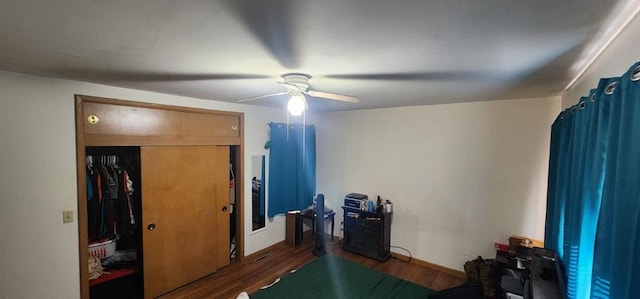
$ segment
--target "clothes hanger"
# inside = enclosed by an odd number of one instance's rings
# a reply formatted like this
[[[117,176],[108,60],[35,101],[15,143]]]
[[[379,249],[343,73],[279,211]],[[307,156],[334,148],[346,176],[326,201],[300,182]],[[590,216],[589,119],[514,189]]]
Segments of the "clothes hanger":
[[[87,168],[89,171],[92,176],[94,172],[93,167],[93,156],[89,155],[87,157],[86,155],[86,160]]]

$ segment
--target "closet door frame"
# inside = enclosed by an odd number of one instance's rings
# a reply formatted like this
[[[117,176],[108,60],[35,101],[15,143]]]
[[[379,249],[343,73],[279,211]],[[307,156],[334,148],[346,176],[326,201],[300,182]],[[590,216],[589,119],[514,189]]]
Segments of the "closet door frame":
[[[88,254],[88,221],[86,197],[87,193],[85,181],[86,177],[85,159],[87,146],[159,146],[182,145],[222,145],[231,146],[231,151],[235,150],[236,162],[234,169],[236,173],[236,211],[240,211],[236,217],[236,261],[244,263],[244,188],[243,175],[244,167],[244,113],[212,110],[129,101],[82,95],[75,95],[76,156],[77,170],[77,187],[78,203],[77,207],[79,251],[80,294],[83,299],[89,299]],[[229,129],[221,130],[221,136],[213,136],[208,132],[199,131],[197,125],[199,120],[184,122],[179,122],[181,127],[177,135],[174,130],[169,136],[156,132],[145,134],[144,130],[138,130],[135,134],[106,132],[86,132],[85,127],[89,121],[85,112],[85,103],[108,105],[117,108],[140,110],[152,110],[170,113],[172,115],[180,114],[207,115],[221,116],[222,122],[200,122],[209,125],[227,125],[228,119],[237,118],[237,124],[233,124],[233,130],[237,130],[237,136],[224,133]]]

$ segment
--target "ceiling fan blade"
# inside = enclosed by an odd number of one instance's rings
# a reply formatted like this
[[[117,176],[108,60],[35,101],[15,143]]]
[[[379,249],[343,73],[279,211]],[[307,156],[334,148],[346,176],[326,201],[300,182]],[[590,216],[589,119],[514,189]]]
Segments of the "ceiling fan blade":
[[[249,79],[262,79],[269,78],[269,76],[253,74],[235,74],[231,73],[211,74],[204,73],[202,74],[163,74],[142,75],[141,78],[151,79],[155,81],[188,81],[211,80],[226,80]]]
[[[294,40],[295,28],[297,28],[293,22],[293,18],[296,14],[295,9],[299,2],[294,0],[252,1],[251,0],[225,0],[224,3],[246,28],[257,38],[282,66],[291,69],[299,67],[296,44]]]
[[[354,103],[358,103],[359,101],[360,100],[356,97],[332,93],[310,90],[306,92],[306,93],[313,97],[317,97],[322,98],[334,100],[347,102]]]
[[[418,72],[396,73],[359,74],[345,74],[327,75],[323,77],[338,79],[372,80],[408,81],[436,80],[447,81],[455,81],[477,79],[487,79],[494,78],[497,74],[483,71],[443,71],[439,72],[436,71],[432,72]]]
[[[264,95],[258,96],[253,97],[239,100],[236,101],[239,102],[245,102],[260,99],[277,96],[288,94],[290,92],[286,91],[288,92],[283,92],[271,94]]]
[[[219,80],[254,79],[264,79],[269,78],[269,76],[253,74],[219,73],[186,73],[152,72],[120,71],[112,71],[95,69],[73,68],[61,69],[51,70],[52,73],[62,74],[72,77],[78,77],[103,81],[128,82],[161,82],[184,81]]]

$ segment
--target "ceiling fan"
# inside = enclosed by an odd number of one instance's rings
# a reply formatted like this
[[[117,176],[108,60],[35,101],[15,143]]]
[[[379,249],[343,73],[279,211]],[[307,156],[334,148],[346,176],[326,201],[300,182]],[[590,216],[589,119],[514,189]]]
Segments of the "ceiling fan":
[[[289,95],[289,99],[287,104],[287,108],[290,113],[295,116],[301,115],[308,107],[307,101],[305,95],[326,99],[353,103],[357,103],[360,101],[357,97],[333,93],[327,92],[317,91],[309,89],[309,81],[312,77],[310,75],[302,73],[288,73],[281,75],[283,81],[277,82],[284,85],[287,91],[278,93],[257,96],[249,98],[238,100],[238,102],[243,102],[283,95]]]

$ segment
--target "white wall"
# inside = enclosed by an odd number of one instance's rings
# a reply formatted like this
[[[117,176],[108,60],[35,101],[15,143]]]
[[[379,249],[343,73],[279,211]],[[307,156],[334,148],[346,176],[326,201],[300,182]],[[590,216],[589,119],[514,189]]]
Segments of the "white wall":
[[[549,98],[527,99],[342,112],[325,114],[316,116],[318,193],[324,193],[328,206],[339,211],[335,223],[342,221],[342,206],[344,195],[353,192],[364,193],[375,199],[377,195],[392,201],[394,212],[391,233],[391,245],[401,246],[411,251],[414,257],[450,268],[461,270],[465,261],[479,256],[495,257],[494,242],[506,242],[510,234],[520,234],[543,240],[544,231],[550,126],[560,110],[560,97]],[[401,250],[392,249],[398,253],[407,254]]]
[[[79,298],[79,275],[74,114],[74,93],[146,102],[220,110],[245,112],[245,202],[251,204],[251,154],[265,154],[263,146],[267,138],[267,123],[271,121],[283,122],[285,115],[282,110],[204,100],[70,81],[39,77],[0,71],[0,225],[0,298]],[[251,206],[247,204],[245,208],[245,253],[249,254],[284,239],[284,217],[267,223],[267,229],[258,233],[251,234]],[[62,224],[62,210],[74,210],[74,223]]]
[[[318,191],[326,195],[328,205],[339,211],[344,195],[350,192],[361,192],[393,200],[395,213],[392,228],[392,244],[409,248],[417,258],[460,270],[462,262],[478,255],[491,256],[493,241],[505,241],[509,234],[518,233],[542,239],[544,215],[549,128],[559,109],[559,100],[552,98],[414,107],[323,114],[316,116],[318,165]],[[285,122],[283,110],[195,99],[163,94],[5,72],[0,72],[0,238],[0,298],[79,298],[79,283],[77,222],[62,224],[62,210],[72,210],[77,218],[74,112],[74,94],[81,94],[199,108],[245,112],[245,182],[250,182],[251,155],[267,153],[263,146],[268,137],[266,124],[271,121]],[[251,206],[245,205],[245,250],[247,255],[284,239],[284,219],[280,217],[267,222],[267,230],[251,233]],[[250,203],[250,183],[245,185],[245,202]],[[336,220],[338,227],[342,217],[340,211]]]
[[[597,87],[600,78],[616,77],[620,76],[628,70],[632,65],[640,60],[640,55],[638,52],[638,46],[640,43],[640,15],[637,15],[619,34],[594,62],[577,82],[563,94],[562,107],[568,107],[577,103],[581,96],[587,96],[590,89]]]

